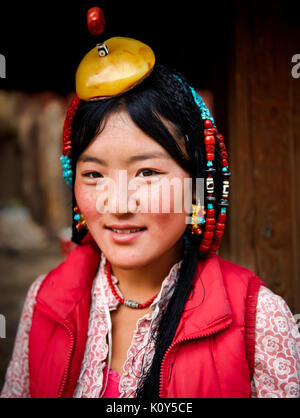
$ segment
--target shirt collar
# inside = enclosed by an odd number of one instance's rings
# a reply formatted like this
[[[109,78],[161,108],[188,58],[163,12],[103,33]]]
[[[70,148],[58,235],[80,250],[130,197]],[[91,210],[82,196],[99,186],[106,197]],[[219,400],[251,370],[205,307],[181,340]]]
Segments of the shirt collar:
[[[106,258],[102,251],[100,263],[95,279],[93,286],[92,294],[95,299],[96,305],[102,311],[105,302],[101,296],[101,291],[100,280],[103,280],[103,285],[106,301],[108,305],[110,310],[115,310],[120,303],[117,299],[112,293],[107,280],[106,269]],[[170,270],[168,274],[164,279],[162,283],[160,291],[155,299],[150,306],[150,309],[154,311],[157,305],[161,308],[171,296],[173,292],[175,284],[179,276],[180,267],[183,261],[182,259],[173,265]],[[111,278],[117,292],[121,298],[125,298],[124,297],[118,287],[118,280],[112,273]]]

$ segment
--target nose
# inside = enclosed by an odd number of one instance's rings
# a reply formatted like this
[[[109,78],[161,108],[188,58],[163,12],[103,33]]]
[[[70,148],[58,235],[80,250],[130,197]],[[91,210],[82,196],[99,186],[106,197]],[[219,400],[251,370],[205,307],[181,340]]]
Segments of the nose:
[[[118,170],[117,174],[112,177],[108,177],[100,178],[97,184],[96,189],[98,193],[96,206],[99,213],[112,213],[117,214],[132,213],[136,213],[138,209],[139,205],[139,201],[137,197],[130,187],[128,187],[128,175],[127,170]]]

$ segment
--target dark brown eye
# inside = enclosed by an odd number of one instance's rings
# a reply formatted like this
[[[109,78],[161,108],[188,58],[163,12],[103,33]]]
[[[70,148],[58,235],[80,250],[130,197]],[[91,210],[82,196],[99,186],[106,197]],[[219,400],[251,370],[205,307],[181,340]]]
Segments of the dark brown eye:
[[[93,179],[102,177],[102,175],[100,173],[96,172],[89,172],[84,174],[83,175],[83,176],[88,178]]]
[[[153,170],[149,169],[144,169],[140,171],[139,174],[143,173],[145,174],[141,176],[143,177],[147,177],[152,175],[159,174],[159,173]]]

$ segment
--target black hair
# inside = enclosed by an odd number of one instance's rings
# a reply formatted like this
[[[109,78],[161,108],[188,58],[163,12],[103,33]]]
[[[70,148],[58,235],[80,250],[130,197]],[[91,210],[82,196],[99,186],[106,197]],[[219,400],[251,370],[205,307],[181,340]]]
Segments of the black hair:
[[[204,127],[199,109],[194,100],[188,84],[183,76],[162,66],[155,66],[152,74],[140,84],[122,96],[102,100],[81,103],[74,117],[72,125],[72,149],[73,185],[75,181],[77,159],[87,146],[103,128],[106,116],[117,111],[122,105],[127,110],[134,123],[147,134],[158,142],[174,159],[184,170],[188,171],[193,179],[205,177],[206,157],[204,139]],[[179,321],[192,288],[198,261],[203,257],[198,250],[201,239],[198,235],[189,234],[189,245],[183,253],[183,259],[173,293],[163,313],[157,330],[155,334],[155,348],[152,362],[145,375],[140,378],[135,396],[139,398],[159,398],[160,372],[162,360],[174,337]],[[215,160],[217,171],[214,178],[216,200],[219,201],[221,194],[222,181],[220,151],[216,141]],[[73,221],[73,241],[79,243],[85,234],[83,230],[77,231]],[[171,122],[172,127],[174,127],[176,135],[172,135],[165,121]],[[178,138],[185,138],[185,153],[178,141]],[[73,191],[73,202],[76,206],[75,196]],[[181,77],[181,83],[177,77]]]

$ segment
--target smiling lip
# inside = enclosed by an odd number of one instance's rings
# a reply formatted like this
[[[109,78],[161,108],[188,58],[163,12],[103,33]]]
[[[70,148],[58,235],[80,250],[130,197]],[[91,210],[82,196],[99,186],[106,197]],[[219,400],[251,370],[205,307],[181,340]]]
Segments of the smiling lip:
[[[146,228],[135,225],[129,224],[124,224],[120,225],[114,224],[116,225],[110,225],[105,227],[109,232],[111,236],[112,239],[116,242],[122,243],[126,243],[135,239],[145,232]],[[133,232],[118,232],[113,230],[113,229],[120,230],[132,230],[139,229],[139,231]]]
[[[106,225],[106,228],[113,229],[117,229],[121,230],[128,229],[139,229],[143,228],[144,229],[146,227],[142,227],[138,225],[128,224],[114,224],[110,225]]]

